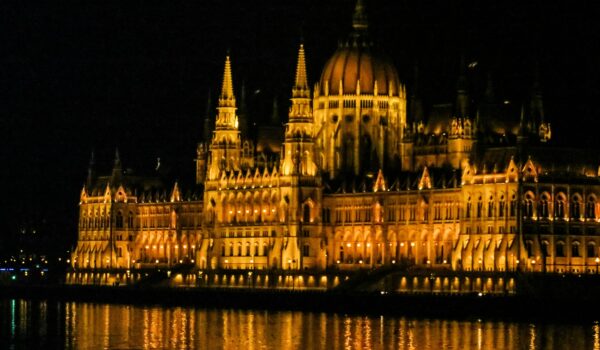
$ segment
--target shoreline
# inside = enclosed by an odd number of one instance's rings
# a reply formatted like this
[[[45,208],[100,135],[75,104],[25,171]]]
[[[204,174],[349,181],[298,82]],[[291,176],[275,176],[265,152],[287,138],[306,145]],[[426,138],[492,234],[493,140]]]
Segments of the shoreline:
[[[210,288],[139,287],[131,286],[88,286],[55,284],[41,285],[14,284],[0,286],[0,299],[46,300],[139,305],[153,305],[169,307],[226,308],[283,311],[296,311],[395,316],[427,318],[476,319],[494,319],[508,321],[546,321],[577,322],[596,321],[600,319],[600,300],[587,300],[583,303],[573,295],[565,295],[565,297],[522,295],[439,294],[417,293],[408,294],[392,293],[387,294],[331,291],[305,291]]]

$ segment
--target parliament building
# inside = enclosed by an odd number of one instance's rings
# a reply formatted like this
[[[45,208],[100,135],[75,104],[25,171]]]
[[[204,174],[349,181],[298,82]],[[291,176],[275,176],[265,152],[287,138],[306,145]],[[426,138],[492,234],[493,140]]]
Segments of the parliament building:
[[[141,177],[124,172],[118,152],[111,174],[98,175],[92,163],[80,196],[78,238],[69,263],[75,271],[124,270],[164,267],[191,266],[199,271],[222,270],[267,270],[348,271],[398,266],[417,266],[459,271],[522,271],[584,274],[598,272],[600,239],[600,160],[594,153],[554,146],[551,125],[545,114],[541,84],[535,78],[525,102],[518,112],[495,98],[491,84],[474,99],[469,91],[465,63],[457,70],[455,99],[452,103],[424,106],[416,86],[409,88],[401,81],[392,60],[371,40],[363,2],[357,1],[350,33],[323,67],[319,80],[310,86],[303,44],[299,47],[293,85],[288,118],[278,137],[276,129],[249,135],[246,115],[238,111],[231,66],[236,60],[227,56],[217,108],[205,122],[205,137],[197,146],[195,165],[196,185],[189,188],[151,176]]]

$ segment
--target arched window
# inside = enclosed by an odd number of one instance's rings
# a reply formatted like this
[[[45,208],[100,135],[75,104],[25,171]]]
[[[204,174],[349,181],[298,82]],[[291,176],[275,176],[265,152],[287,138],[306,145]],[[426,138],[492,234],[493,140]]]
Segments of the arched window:
[[[516,211],[517,205],[516,196],[514,193],[511,198],[510,205],[510,216],[512,217],[516,216]],[[531,210],[533,207],[532,202],[531,204]]]
[[[234,255],[234,248],[233,243],[230,243],[229,250],[229,255],[232,256]]]
[[[487,215],[489,219],[490,218],[494,217],[494,200],[493,196],[490,196],[488,202],[488,211]]]
[[[556,257],[563,257],[565,256],[564,247],[564,242],[560,241],[559,240],[556,244],[555,248],[556,250]]]
[[[586,218],[589,219],[594,219],[596,218],[595,209],[596,205],[594,196],[590,196],[586,204]]]
[[[128,217],[128,226],[129,228],[133,228],[134,226],[134,217],[132,212],[130,210]]]
[[[475,217],[480,218],[482,216],[483,206],[482,197],[480,197],[478,198],[477,207],[477,216]]]
[[[543,257],[547,257],[549,255],[549,251],[548,246],[549,248],[549,242],[547,240],[543,240],[541,245],[541,249],[542,255]]]
[[[303,206],[303,222],[307,223],[311,222],[311,209],[309,205],[307,204]]]
[[[471,199],[472,198],[468,197],[467,200],[465,212],[465,218],[470,218],[471,216],[472,206]]]
[[[579,197],[577,196],[573,196],[570,210],[571,218],[575,220],[579,220],[581,217],[581,202]]]
[[[122,228],[123,226],[123,216],[121,211],[118,211],[116,217],[116,228]]]
[[[225,245],[222,245],[221,248],[221,256],[225,256],[226,252],[226,250]]]
[[[254,254],[252,255],[257,256],[259,255],[259,248],[258,243],[255,243],[254,246]]]
[[[554,210],[554,215],[556,219],[564,219],[565,217],[565,199],[563,195],[559,194],[556,198],[556,202]]]
[[[548,197],[546,194],[542,194],[538,205],[538,216],[542,219],[547,219],[549,214],[548,211]]]
[[[588,258],[597,256],[597,250],[596,252],[595,242],[591,241],[587,243],[587,256]]]
[[[528,218],[531,218],[533,215],[533,194],[532,196],[529,192],[525,197],[524,210],[524,216]]]
[[[339,260],[343,262],[344,260],[344,249],[343,245],[344,244],[340,245],[339,254]]]
[[[505,205],[505,199],[503,195],[499,197],[500,198],[498,206],[498,216],[500,217],[504,217]]]
[[[571,256],[574,257],[578,257],[580,256],[580,252],[579,245],[580,245],[578,241],[573,241],[572,244],[571,249],[572,247],[572,252]]]

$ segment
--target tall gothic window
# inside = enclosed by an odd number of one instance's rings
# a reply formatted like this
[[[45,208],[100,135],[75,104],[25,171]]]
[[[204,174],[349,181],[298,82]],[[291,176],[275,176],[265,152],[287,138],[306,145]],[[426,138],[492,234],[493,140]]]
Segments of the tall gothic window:
[[[493,198],[491,195],[488,202],[488,212],[487,214],[488,218],[492,218],[494,215],[494,203]]]
[[[116,217],[116,228],[122,228],[123,226],[123,217],[122,212],[118,211]]]
[[[505,205],[505,201],[504,196],[501,196],[500,199],[498,207],[498,216],[500,217],[504,217]]]
[[[517,205],[516,196],[514,193],[511,198],[510,205],[510,213],[509,213],[511,217],[517,216],[516,215],[516,211]]]
[[[472,205],[470,196],[467,200],[465,212],[465,218],[469,218],[471,217]]]
[[[589,197],[588,201],[586,204],[586,218],[590,219],[594,219],[596,218],[595,209],[596,206],[595,199],[594,197]]]
[[[303,210],[303,222],[307,223],[311,222],[311,209],[309,205],[304,205]]]
[[[578,196],[574,196],[572,200],[571,206],[570,210],[571,218],[576,220],[580,219],[581,215],[581,204]]]
[[[559,219],[564,219],[565,217],[565,202],[564,197],[560,196],[557,196],[557,198],[554,213],[555,218]]]
[[[538,216],[543,219],[547,219],[549,214],[548,211],[548,199],[547,195],[543,194],[540,198],[540,199],[538,207]]]

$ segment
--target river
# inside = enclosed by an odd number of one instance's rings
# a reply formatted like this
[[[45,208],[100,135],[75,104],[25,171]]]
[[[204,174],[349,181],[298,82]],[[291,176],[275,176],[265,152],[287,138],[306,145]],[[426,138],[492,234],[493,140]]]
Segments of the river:
[[[598,322],[563,324],[478,320],[423,319],[400,317],[332,314],[294,311],[277,311],[148,306],[94,303],[43,301],[5,299],[0,301],[0,349],[238,349],[503,349],[600,349],[600,326]]]

